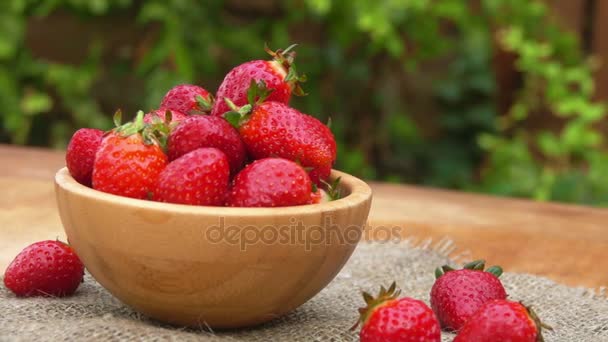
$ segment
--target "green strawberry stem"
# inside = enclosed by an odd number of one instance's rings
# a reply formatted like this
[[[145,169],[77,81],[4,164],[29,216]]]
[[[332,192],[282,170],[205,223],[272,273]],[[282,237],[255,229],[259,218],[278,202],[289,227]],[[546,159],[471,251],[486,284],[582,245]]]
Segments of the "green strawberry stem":
[[[486,272],[492,273],[493,274],[497,277],[500,277],[501,274],[502,276],[503,270],[500,266],[492,266],[487,269],[486,268]]]
[[[116,112],[114,121],[118,124],[114,131],[122,136],[125,137],[138,133],[140,133],[145,129],[145,124],[143,119],[144,115],[143,111],[139,111],[133,121],[128,122],[124,124],[120,125],[121,118],[122,114],[120,110]]]
[[[269,89],[266,84],[265,81],[261,80],[257,82],[253,79],[251,79],[249,87],[247,91],[247,98],[248,102],[252,107],[265,101],[268,97],[275,89]]]
[[[307,79],[306,74],[298,75],[294,62],[296,55],[295,51],[291,51],[297,46],[297,44],[293,44],[284,50],[280,49],[273,51],[265,44],[264,50],[271,56],[272,56],[274,60],[281,64],[288,74],[285,77],[284,81],[290,84],[292,89],[293,94],[297,96],[302,96],[307,95],[303,90],[300,85],[300,83],[304,83]]]
[[[536,342],[544,342],[544,338],[542,334],[542,330],[548,330],[553,331],[552,327],[542,322],[531,306],[526,306],[523,302],[519,302],[528,312],[529,317],[533,320],[537,329],[537,337]]]
[[[282,50],[282,54],[284,55],[289,53],[290,51],[291,50],[295,48],[298,44],[293,44],[286,48],[287,49]],[[266,47],[267,49],[267,46]]]
[[[144,144],[148,145],[155,144],[159,145],[161,148],[166,149],[167,139],[172,127],[172,114],[170,110],[167,110],[165,116],[165,122],[152,120],[154,121],[149,124],[144,121],[144,112],[140,110],[132,121],[122,124],[122,113],[119,109],[114,116],[114,122],[117,127],[112,131],[114,132],[122,137],[127,137],[135,134],[139,134],[143,137]]]
[[[117,127],[121,126],[122,122],[122,111],[119,109],[114,113],[113,118],[113,122],[115,126],[116,127]]]
[[[331,184],[323,180],[320,181],[325,185],[327,193],[331,201],[333,201],[341,198],[341,193],[339,185],[341,180],[341,177],[337,177],[337,178],[333,180]]]
[[[197,114],[208,114],[211,110],[213,106],[214,99],[212,95],[210,93],[207,98],[203,98],[200,94],[196,96],[196,101],[198,105],[202,110],[203,111],[199,113],[197,110]]]
[[[248,119],[253,108],[251,104],[248,104],[241,107],[236,106],[230,99],[224,98],[225,102],[231,110],[223,114],[224,117],[233,127],[238,128]]]
[[[437,267],[435,271],[435,275],[436,279],[438,278],[447,272],[456,270],[448,265],[444,265],[440,267]]]
[[[268,89],[265,82],[262,80],[258,82],[251,78],[250,86],[247,91],[247,96],[248,104],[240,107],[236,106],[230,99],[225,97],[224,100],[227,105],[231,110],[231,111],[225,113],[224,118],[237,129],[243,123],[247,121],[252,111],[255,106],[264,102],[272,92],[275,89]]]
[[[481,259],[480,260],[476,260],[468,263],[463,266],[463,269],[476,270],[483,270],[485,266],[485,260]]]
[[[275,51],[271,50],[267,44],[265,44],[264,49],[274,60],[280,63],[284,68],[289,69],[293,65],[296,55],[295,51],[291,51],[298,45],[294,43],[285,49],[279,49]]]
[[[169,136],[172,130],[178,123],[173,121],[173,115],[171,110],[166,110],[164,120],[161,120],[158,116],[154,116],[151,123],[146,125],[143,131],[145,133],[144,136],[149,136],[153,137],[153,140],[166,151]]]
[[[479,271],[484,271],[485,266],[485,260],[481,259],[480,260],[476,260],[468,263],[463,266],[463,269]],[[444,265],[435,269],[435,278],[437,279],[447,272],[454,271],[455,269],[448,265]],[[485,270],[485,271],[494,275],[498,277],[503,274],[503,269],[499,266],[494,265]]]
[[[388,289],[383,286],[381,286],[380,290],[377,296],[375,297],[366,292],[362,292],[362,295],[366,304],[366,306],[358,309],[360,316],[359,320],[350,328],[350,331],[354,331],[360,323],[364,325],[371,316],[375,309],[380,306],[390,301],[397,299],[401,292],[401,290],[397,288],[396,283],[394,280]]]

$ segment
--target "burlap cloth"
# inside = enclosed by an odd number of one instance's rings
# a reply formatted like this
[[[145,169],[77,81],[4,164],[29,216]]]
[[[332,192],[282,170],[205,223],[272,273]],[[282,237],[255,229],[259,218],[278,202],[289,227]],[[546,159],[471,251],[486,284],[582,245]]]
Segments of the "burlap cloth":
[[[357,309],[362,303],[359,290],[377,291],[379,284],[389,284],[394,278],[402,289],[403,294],[428,301],[429,292],[434,280],[433,270],[437,265],[456,262],[446,256],[453,251],[446,241],[436,245],[424,244],[413,248],[412,243],[361,243],[344,269],[328,287],[310,301],[286,316],[256,328],[234,331],[211,332],[189,329],[178,329],[158,323],[141,316],[116,300],[89,276],[74,296],[62,299],[44,298],[19,299],[0,285],[0,341],[112,341],[121,340],[154,341],[352,341],[358,338],[357,333],[347,330],[357,319]],[[546,341],[608,341],[608,300],[604,292],[566,287],[544,278],[529,275],[505,273],[501,278],[511,299],[522,300],[528,304],[533,304],[537,312],[544,321],[555,328],[554,332],[545,332]],[[454,335],[443,333],[443,341],[451,341]]]

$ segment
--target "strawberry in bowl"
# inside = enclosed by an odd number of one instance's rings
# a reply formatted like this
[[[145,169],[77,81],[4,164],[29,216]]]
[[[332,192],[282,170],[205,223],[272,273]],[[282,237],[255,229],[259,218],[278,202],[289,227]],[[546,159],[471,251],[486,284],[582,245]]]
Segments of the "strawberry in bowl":
[[[298,83],[305,79],[295,73],[293,50],[270,51],[273,60],[246,62],[234,68],[225,78],[214,96],[198,85],[177,85],[169,91],[156,110],[138,113],[133,121],[121,123],[108,132],[76,133],[71,142],[73,152],[68,157],[67,167],[56,172],[55,186],[60,216],[70,243],[92,276],[117,298],[142,313],[159,320],[181,326],[224,328],[251,326],[276,318],[300,306],[319,292],[335,277],[353,252],[362,234],[371,204],[371,190],[367,184],[353,176],[332,169],[336,159],[336,143],[331,130],[317,119],[289,106],[290,95],[302,93]]]

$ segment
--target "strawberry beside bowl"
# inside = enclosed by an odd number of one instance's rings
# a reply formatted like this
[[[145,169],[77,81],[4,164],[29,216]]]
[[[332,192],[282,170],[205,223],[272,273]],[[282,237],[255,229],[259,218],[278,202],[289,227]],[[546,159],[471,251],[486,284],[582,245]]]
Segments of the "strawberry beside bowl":
[[[370,208],[372,192],[365,182],[339,171],[332,171],[332,178],[341,177],[342,198],[331,202],[293,207],[271,208],[240,208],[193,206],[146,201],[112,195],[83,186],[73,179],[65,167],[56,173],[55,186],[59,211],[69,242],[80,257],[90,274],[104,287],[121,301],[147,316],[176,325],[219,328],[233,328],[251,326],[276,318],[300,306],[319,292],[335,277],[349,258],[361,237]]]

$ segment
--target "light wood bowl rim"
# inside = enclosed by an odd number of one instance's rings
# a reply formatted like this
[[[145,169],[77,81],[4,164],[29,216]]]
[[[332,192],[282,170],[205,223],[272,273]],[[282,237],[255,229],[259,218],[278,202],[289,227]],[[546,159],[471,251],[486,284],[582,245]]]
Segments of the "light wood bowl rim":
[[[80,196],[103,202],[117,204],[135,209],[147,209],[155,212],[170,213],[184,213],[207,216],[208,215],[230,217],[253,217],[276,216],[289,216],[341,210],[355,207],[368,200],[372,195],[372,191],[367,183],[349,174],[332,169],[331,180],[341,176],[340,187],[349,194],[344,197],[334,201],[322,203],[297,206],[265,208],[247,208],[200,206],[166,203],[130,198],[107,193],[90,188],[79,183],[72,177],[65,166],[57,171],[54,182],[63,190]]]

